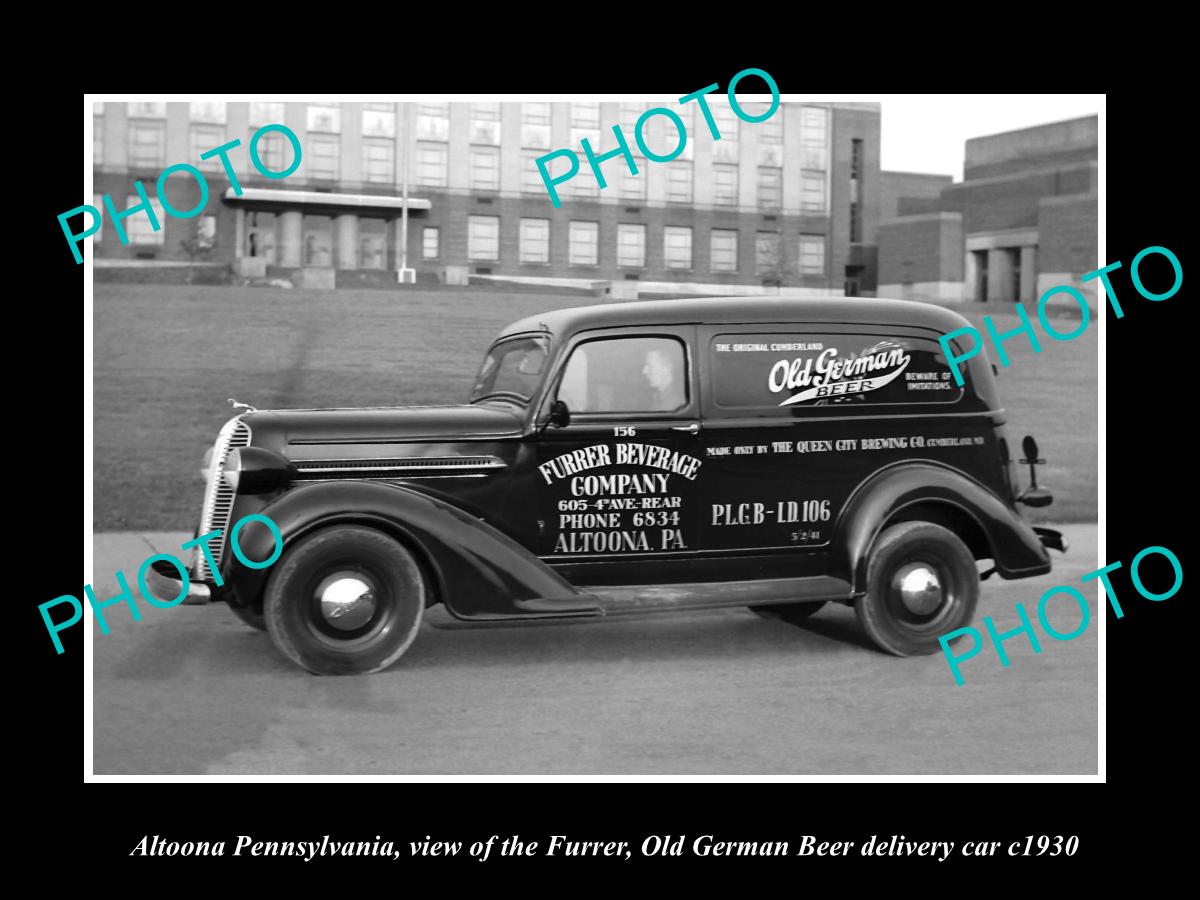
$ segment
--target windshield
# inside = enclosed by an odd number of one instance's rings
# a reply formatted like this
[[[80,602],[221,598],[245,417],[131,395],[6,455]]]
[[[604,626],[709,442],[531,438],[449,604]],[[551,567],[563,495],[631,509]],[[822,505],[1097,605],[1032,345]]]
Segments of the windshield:
[[[543,337],[530,337],[506,341],[496,344],[486,356],[471,393],[469,402],[473,403],[490,398],[504,399],[524,405],[528,403],[539,385],[548,350],[548,342]]]

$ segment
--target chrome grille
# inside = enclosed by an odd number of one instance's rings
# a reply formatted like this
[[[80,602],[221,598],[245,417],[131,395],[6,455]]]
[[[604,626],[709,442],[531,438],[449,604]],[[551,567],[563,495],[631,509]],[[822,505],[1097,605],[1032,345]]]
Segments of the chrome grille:
[[[203,535],[219,529],[222,536],[208,543],[219,569],[224,560],[231,515],[236,493],[227,485],[222,477],[224,463],[232,449],[249,446],[251,439],[251,429],[238,416],[230,420],[222,427],[215,444],[203,506],[198,535]],[[196,579],[205,581],[212,580],[212,574],[205,556],[198,545],[193,554],[193,571]]]

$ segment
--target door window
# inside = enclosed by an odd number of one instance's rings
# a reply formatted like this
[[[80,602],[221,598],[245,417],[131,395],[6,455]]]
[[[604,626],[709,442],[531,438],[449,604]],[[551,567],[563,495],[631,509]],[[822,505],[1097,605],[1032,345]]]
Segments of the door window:
[[[688,402],[686,358],[682,341],[661,337],[638,337],[588,341],[576,347],[566,365],[556,397],[565,402],[572,414],[641,412],[667,413],[681,410]]]

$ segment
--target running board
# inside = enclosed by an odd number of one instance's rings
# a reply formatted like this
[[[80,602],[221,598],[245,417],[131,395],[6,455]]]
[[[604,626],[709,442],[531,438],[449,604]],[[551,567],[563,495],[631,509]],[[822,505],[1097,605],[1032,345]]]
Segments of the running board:
[[[751,605],[774,605],[817,600],[847,601],[853,598],[852,585],[840,579],[827,576],[797,578],[657,585],[581,587],[581,592],[594,599],[605,616],[663,610],[718,608]]]

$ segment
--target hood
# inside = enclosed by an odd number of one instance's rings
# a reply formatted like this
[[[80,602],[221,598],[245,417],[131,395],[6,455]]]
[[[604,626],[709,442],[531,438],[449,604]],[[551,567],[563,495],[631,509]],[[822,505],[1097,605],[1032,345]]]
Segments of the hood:
[[[280,443],[293,446],[360,443],[369,444],[427,441],[458,441],[476,439],[491,439],[519,436],[524,422],[517,412],[493,406],[469,405],[442,406],[279,410],[259,411],[246,416],[245,420],[257,436],[264,431],[276,432]]]

